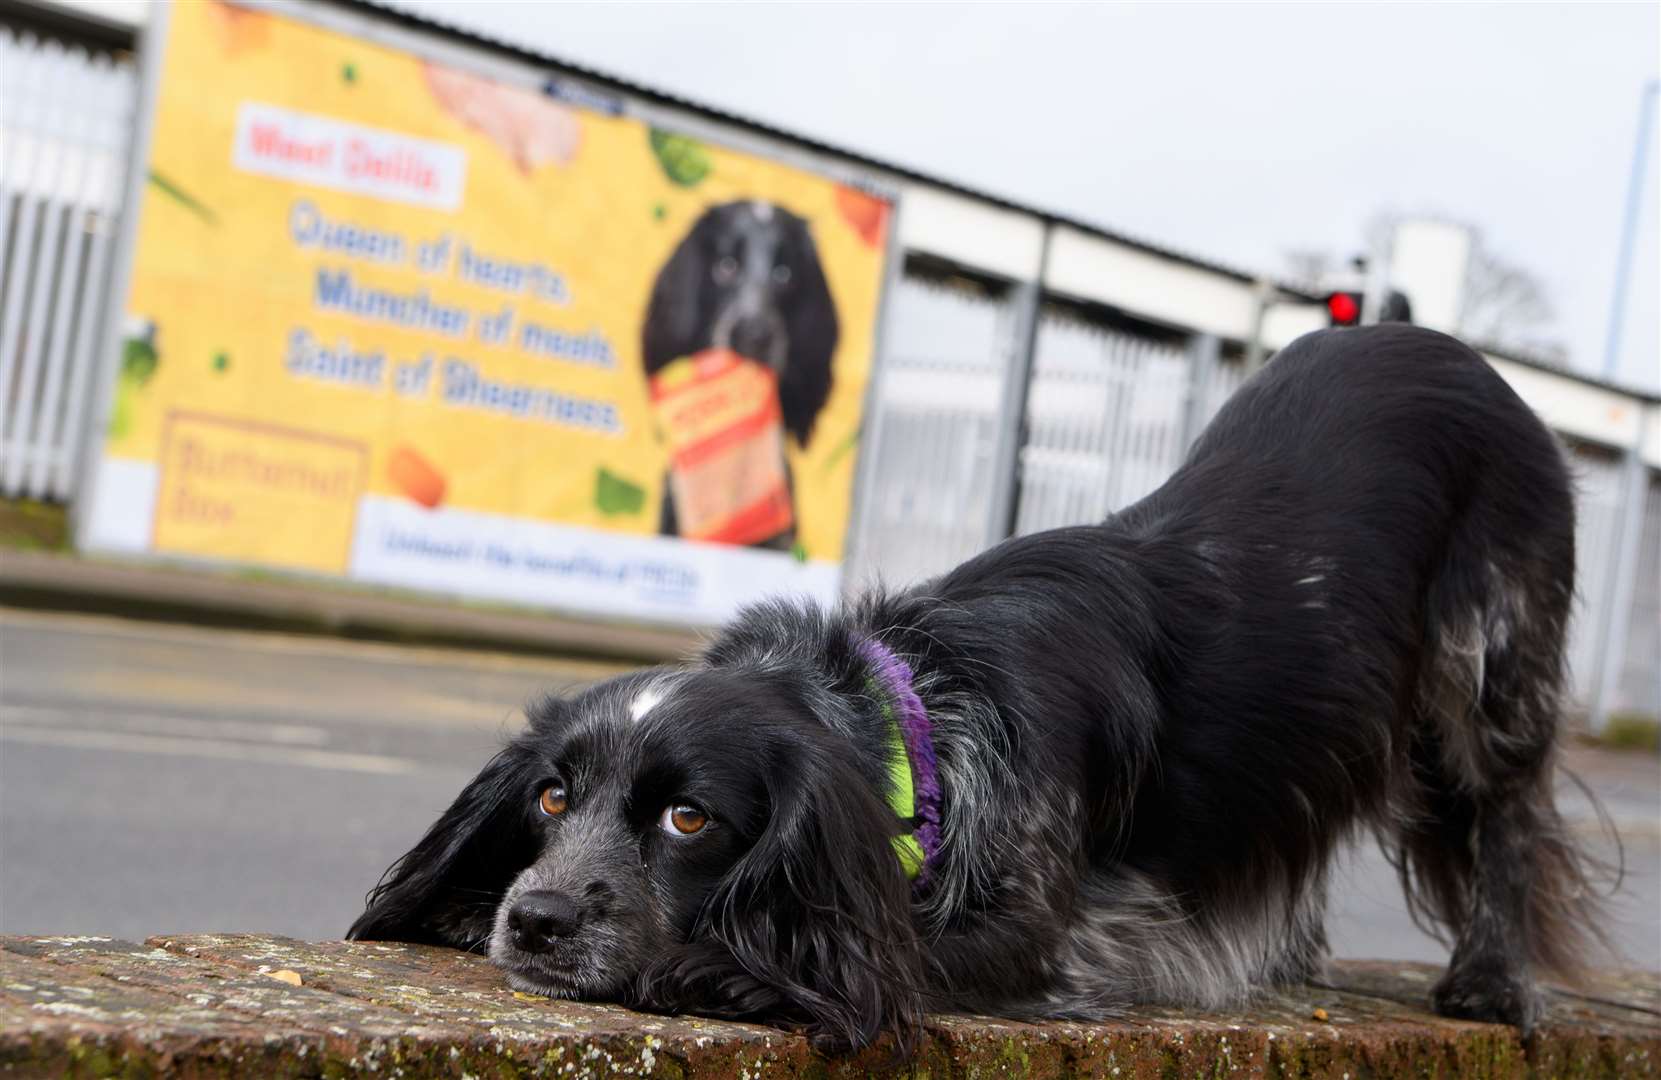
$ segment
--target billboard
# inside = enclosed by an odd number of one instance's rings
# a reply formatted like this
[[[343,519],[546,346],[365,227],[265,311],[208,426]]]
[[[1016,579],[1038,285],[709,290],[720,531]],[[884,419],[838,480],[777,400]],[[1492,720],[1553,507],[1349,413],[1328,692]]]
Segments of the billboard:
[[[739,604],[780,590],[833,599],[838,587],[891,212],[888,202],[813,173],[651,126],[615,100],[559,82],[521,86],[292,18],[215,1],[174,5],[165,50],[113,398],[81,539],[86,547],[260,566],[581,611],[690,622],[718,621]]]

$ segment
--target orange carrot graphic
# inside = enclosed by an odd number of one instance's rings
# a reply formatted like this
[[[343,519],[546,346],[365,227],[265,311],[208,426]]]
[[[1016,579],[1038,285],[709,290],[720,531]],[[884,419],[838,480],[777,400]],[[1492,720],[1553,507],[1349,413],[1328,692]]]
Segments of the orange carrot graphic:
[[[388,475],[395,486],[411,499],[429,509],[437,507],[443,500],[446,487],[446,479],[440,471],[418,452],[407,446],[399,446],[392,454],[388,463]]]

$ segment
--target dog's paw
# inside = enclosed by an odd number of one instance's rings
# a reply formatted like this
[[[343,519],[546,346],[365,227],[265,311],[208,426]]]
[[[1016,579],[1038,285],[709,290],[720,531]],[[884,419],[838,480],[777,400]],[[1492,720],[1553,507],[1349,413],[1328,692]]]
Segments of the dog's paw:
[[[1433,1005],[1438,1014],[1452,1018],[1508,1024],[1521,1028],[1525,1034],[1532,1030],[1544,1013],[1544,998],[1526,976],[1510,967],[1473,963],[1451,968],[1432,990]]]

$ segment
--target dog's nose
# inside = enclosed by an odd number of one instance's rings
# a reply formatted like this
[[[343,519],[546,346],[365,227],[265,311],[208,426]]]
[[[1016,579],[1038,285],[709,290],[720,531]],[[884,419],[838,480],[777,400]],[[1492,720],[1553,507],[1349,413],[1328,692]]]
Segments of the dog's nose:
[[[775,365],[779,362],[781,339],[771,320],[750,315],[739,320],[731,330],[731,346],[734,351],[747,358],[764,364]]]
[[[582,913],[577,903],[565,893],[553,891],[535,891],[524,894],[516,900],[508,915],[507,924],[515,946],[526,952],[536,953],[548,951],[559,938],[570,935],[580,925]]]

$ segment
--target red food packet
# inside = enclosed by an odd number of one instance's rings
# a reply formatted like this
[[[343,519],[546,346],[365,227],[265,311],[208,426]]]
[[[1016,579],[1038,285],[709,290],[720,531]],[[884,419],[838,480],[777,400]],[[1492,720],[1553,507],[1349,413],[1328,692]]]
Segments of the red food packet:
[[[674,499],[680,535],[691,539],[740,545],[765,541],[789,529],[794,521],[785,463],[785,447],[776,376],[771,369],[728,350],[712,349],[670,363],[652,377],[650,387],[655,415],[670,448],[669,484]]]

